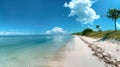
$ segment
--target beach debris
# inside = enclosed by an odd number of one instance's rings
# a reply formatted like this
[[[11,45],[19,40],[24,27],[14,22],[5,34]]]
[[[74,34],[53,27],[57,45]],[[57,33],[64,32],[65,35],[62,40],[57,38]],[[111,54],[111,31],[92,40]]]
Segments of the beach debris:
[[[116,51],[120,51],[118,48]]]
[[[116,61],[114,64],[116,67],[120,67],[120,61]]]
[[[91,48],[92,51],[94,52],[93,55],[98,57],[98,58],[102,60],[106,63],[111,65],[111,67],[120,67],[120,60],[117,59],[119,58],[113,59],[113,55],[112,55],[107,52],[104,51],[106,50],[100,47],[96,45],[99,45],[94,42],[92,43],[93,42],[88,42],[88,41],[84,39],[85,38],[80,36],[81,40],[87,44],[88,44],[88,47]],[[118,48],[116,51],[120,51]],[[96,40],[96,42],[97,42],[97,41]]]

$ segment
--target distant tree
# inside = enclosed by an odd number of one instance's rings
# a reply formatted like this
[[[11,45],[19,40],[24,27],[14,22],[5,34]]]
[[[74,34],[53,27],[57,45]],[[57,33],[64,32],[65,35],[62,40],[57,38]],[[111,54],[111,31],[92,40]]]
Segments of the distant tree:
[[[93,32],[93,30],[89,28],[86,29],[82,31],[82,35],[87,35],[92,32]]]
[[[99,25],[96,25],[96,28],[99,32],[100,26]]]
[[[115,31],[117,31],[116,24],[117,19],[120,18],[120,10],[116,9],[109,9],[109,11],[107,13],[107,17],[112,19],[113,22],[114,20]]]

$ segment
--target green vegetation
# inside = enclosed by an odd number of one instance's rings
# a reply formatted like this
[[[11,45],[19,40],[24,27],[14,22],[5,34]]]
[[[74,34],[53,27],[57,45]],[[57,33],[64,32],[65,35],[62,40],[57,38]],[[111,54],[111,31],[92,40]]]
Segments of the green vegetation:
[[[108,31],[103,31],[101,30],[99,25],[96,25],[96,27],[97,31],[95,31],[89,28],[86,29],[81,32],[73,33],[75,35],[79,35],[91,37],[97,38],[110,39],[115,39],[120,41],[120,30],[117,31],[116,22],[118,18],[119,20],[120,16],[120,10],[118,9],[109,9],[106,16],[111,19],[112,19],[113,22],[114,20],[115,31],[110,30]]]
[[[107,17],[111,19],[112,19],[113,22],[114,20],[115,31],[117,31],[116,24],[117,19],[120,18],[120,10],[116,9],[109,9],[109,11],[107,13]]]
[[[113,31],[103,31],[99,32],[91,30],[90,32],[90,29],[86,28],[88,29],[86,29],[81,32],[74,33],[74,35],[79,35],[91,37],[97,38],[108,39],[113,39],[120,40],[120,30],[115,32]],[[85,35],[85,33],[86,33],[86,34]]]
[[[96,28],[99,29],[101,27],[98,25],[96,25]]]
[[[82,35],[89,35],[89,33],[93,32],[93,30],[89,28],[88,28],[84,30],[83,31],[81,34]]]
[[[88,34],[87,36],[92,37],[98,38],[109,39],[113,39],[120,40],[120,31],[115,32],[113,31],[105,31],[101,32],[93,32]]]
[[[98,32],[101,32],[103,30],[100,30],[100,26],[98,25],[96,25],[96,28]]]

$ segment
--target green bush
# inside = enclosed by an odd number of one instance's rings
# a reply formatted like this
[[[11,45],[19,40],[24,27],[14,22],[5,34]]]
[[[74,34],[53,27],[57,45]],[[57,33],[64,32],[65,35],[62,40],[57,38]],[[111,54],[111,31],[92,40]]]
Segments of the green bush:
[[[92,32],[94,32],[92,29],[88,28],[82,31],[82,35],[87,35]]]

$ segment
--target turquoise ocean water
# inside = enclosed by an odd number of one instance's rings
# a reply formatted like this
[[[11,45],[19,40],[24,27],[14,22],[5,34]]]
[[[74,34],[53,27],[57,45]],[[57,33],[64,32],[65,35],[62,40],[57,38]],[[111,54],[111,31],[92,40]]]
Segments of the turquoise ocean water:
[[[46,67],[46,66],[48,59],[56,53],[62,48],[66,46],[66,44],[74,37],[71,35],[16,35],[18,36],[13,35],[9,36],[8,35],[6,36],[0,36],[0,67]]]

